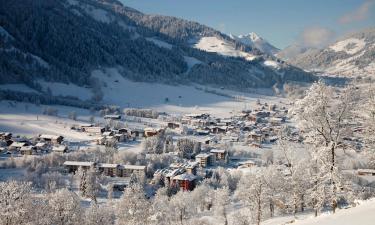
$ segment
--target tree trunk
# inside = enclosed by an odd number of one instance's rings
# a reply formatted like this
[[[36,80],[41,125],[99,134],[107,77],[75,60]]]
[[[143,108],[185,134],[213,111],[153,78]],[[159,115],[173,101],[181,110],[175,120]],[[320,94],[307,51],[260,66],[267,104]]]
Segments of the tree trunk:
[[[331,184],[333,189],[332,196],[332,208],[334,214],[336,211],[337,206],[336,195],[336,185],[334,180],[333,179],[334,174],[335,160],[335,144],[333,144],[331,148],[331,166],[330,170],[331,174]]]

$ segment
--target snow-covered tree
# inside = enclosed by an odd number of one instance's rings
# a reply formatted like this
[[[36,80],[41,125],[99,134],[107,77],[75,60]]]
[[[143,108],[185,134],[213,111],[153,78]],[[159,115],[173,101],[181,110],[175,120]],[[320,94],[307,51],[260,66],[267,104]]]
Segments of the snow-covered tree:
[[[191,214],[192,210],[192,206],[193,202],[191,201],[190,194],[189,192],[181,191],[175,195],[171,198],[170,203],[172,211],[171,212],[174,216],[174,224],[177,224],[184,225],[184,222],[188,219]]]
[[[268,194],[268,188],[265,182],[260,170],[255,176],[254,174],[244,175],[241,179],[239,185],[236,192],[236,197],[242,202],[247,208],[248,206],[251,213],[252,220],[250,221],[255,221],[256,225],[260,225],[263,218],[264,210],[266,203],[267,198],[268,200],[267,192]]]
[[[340,173],[337,160],[337,152],[340,146],[344,133],[348,127],[349,123],[352,119],[354,107],[357,99],[357,94],[354,87],[349,86],[340,91],[335,91],[335,89],[326,85],[321,80],[311,86],[303,99],[296,101],[295,105],[291,111],[300,124],[301,129],[305,130],[306,141],[314,144],[320,151],[319,155],[322,157],[321,164],[319,169],[326,171],[325,178],[329,184],[326,197],[330,199],[332,209],[334,213],[338,205],[337,202],[339,197],[338,192],[342,186]]]
[[[112,209],[106,205],[102,205],[100,206],[96,204],[98,203],[92,202],[89,208],[86,210],[84,220],[84,224],[87,225],[114,225],[115,223],[115,216]]]
[[[116,208],[117,212],[118,224],[121,225],[144,225],[149,224],[150,216],[150,202],[146,199],[145,194],[143,187],[139,184],[135,183],[126,188],[123,195],[118,204]]]
[[[214,200],[213,205],[214,212],[216,216],[223,218],[224,225],[228,225],[228,211],[227,207],[230,203],[230,193],[228,187],[225,187],[215,190],[214,196],[215,196]]]
[[[60,225],[73,225],[77,224],[82,221],[83,212],[80,204],[80,198],[74,193],[65,189],[61,189],[53,193],[48,196],[49,216],[51,223],[49,224]]]
[[[0,224],[9,225],[13,225],[26,224],[28,219],[31,215],[28,215],[29,211],[29,207],[31,204],[30,198],[31,196],[31,183],[20,182],[14,181],[10,181],[8,182],[0,182]]]

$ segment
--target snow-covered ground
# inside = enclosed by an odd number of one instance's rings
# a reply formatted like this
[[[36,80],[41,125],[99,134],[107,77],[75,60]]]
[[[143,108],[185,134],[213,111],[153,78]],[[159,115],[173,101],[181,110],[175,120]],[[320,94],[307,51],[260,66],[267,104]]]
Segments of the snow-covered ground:
[[[33,136],[40,134],[46,134],[63,135],[67,140],[74,141],[92,140],[94,138],[84,133],[75,131],[70,129],[73,124],[80,124],[88,121],[89,111],[81,109],[63,106],[37,106],[32,104],[6,101],[0,101],[0,131],[7,132],[11,132],[18,135]],[[42,110],[46,107],[52,107],[58,109],[58,117],[43,115]],[[78,121],[71,120],[67,118],[67,114],[74,111],[78,114]]]
[[[334,214],[324,214],[318,217],[314,218],[310,218],[303,220],[297,220],[295,225],[312,225],[316,224],[323,225],[373,225],[375,222],[375,198],[367,201],[362,201],[358,206],[351,208],[338,210],[338,212]]]
[[[126,79],[118,73],[117,69],[111,68],[104,71],[98,70],[93,71],[92,76],[96,77],[106,84],[103,88],[104,96],[103,102],[110,104],[118,105],[121,107],[128,107],[151,108],[161,111],[177,114],[181,114],[207,112],[220,117],[227,117],[231,115],[235,112],[255,107],[256,100],[260,98],[262,102],[279,102],[281,98],[272,96],[237,92],[233,91],[209,88],[205,92],[205,87],[198,86],[174,86],[162,84],[135,82]],[[213,91],[227,95],[228,96],[221,96],[210,92]],[[257,90],[271,93],[271,90]],[[241,100],[237,100],[240,96]]]
[[[24,84],[1,84],[0,86],[0,90],[4,90],[13,91],[29,93],[37,93],[39,92],[29,87]]]
[[[38,81],[38,82],[42,87],[45,92],[48,88],[54,96],[72,96],[77,97],[82,100],[87,100],[91,99],[93,94],[91,90],[92,89],[77,86],[77,85],[70,83],[68,84],[56,82],[52,82]]]
[[[232,44],[222,40],[216,37],[201,37],[193,46],[196,48],[209,52],[215,52],[222,55],[227,56],[238,57],[242,57],[250,61],[256,58],[257,57],[249,53],[238,50],[236,50],[234,46]]]
[[[334,50],[336,52],[343,51],[347,53],[348,54],[354,54],[358,52],[364,48],[366,44],[365,40],[364,39],[350,38],[342,41],[340,41],[338,42],[331,46],[330,45],[330,49]]]

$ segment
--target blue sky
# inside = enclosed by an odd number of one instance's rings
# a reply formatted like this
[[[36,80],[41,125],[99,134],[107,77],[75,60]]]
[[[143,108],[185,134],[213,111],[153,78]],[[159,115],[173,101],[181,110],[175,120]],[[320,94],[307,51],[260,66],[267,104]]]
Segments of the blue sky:
[[[277,47],[282,48],[295,42],[301,42],[307,45],[322,45],[336,37],[343,34],[369,27],[375,27],[375,0],[119,0],[126,5],[148,14],[157,14],[174,16],[198,22],[209,26],[228,34],[246,34],[250,32],[255,32],[269,41]]]

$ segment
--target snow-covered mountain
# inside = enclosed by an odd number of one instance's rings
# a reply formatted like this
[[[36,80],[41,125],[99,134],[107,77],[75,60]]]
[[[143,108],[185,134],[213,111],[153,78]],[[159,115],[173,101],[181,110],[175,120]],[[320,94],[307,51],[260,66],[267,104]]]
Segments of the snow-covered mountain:
[[[247,46],[249,46],[258,49],[262,52],[270,55],[274,55],[280,51],[279,49],[272,45],[266,40],[261,37],[255,33],[253,32],[250,33],[246,35],[242,35],[236,36],[231,34],[230,37],[235,40]]]
[[[237,89],[244,89],[254,87],[270,87],[275,84],[290,81],[311,81],[315,79],[312,75],[281,61],[272,61],[264,54],[254,47],[247,46],[207,26],[173,17],[154,15],[148,15],[127,7],[115,0],[66,0],[56,1],[34,0],[16,0],[12,1],[1,1],[0,8],[1,21],[0,34],[0,83],[25,83],[34,88],[39,88],[38,79],[53,82],[73,83],[82,86],[92,86],[94,82],[91,75],[94,70],[104,68],[117,68],[123,76],[134,81],[167,83],[172,84],[184,84],[193,83]]]
[[[294,46],[283,50],[277,56],[291,63],[292,64],[305,69],[317,71],[332,75],[349,77],[366,76],[375,76],[375,28],[368,29],[345,36],[337,40],[337,41],[323,49],[301,49],[298,52],[298,47]]]

